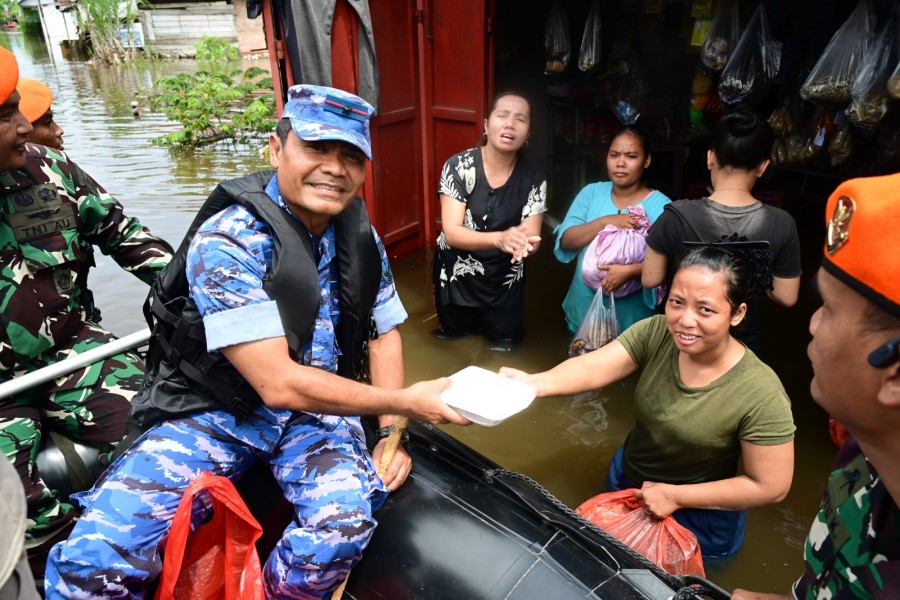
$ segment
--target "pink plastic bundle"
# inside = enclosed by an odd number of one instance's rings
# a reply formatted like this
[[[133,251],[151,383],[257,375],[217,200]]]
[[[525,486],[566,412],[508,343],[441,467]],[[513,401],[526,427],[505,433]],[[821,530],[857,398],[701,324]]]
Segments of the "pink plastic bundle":
[[[651,223],[643,207],[638,205],[628,207],[627,211],[640,225],[635,229],[620,229],[612,225],[607,225],[595,238],[588,247],[583,258],[581,267],[583,280],[593,290],[598,290],[607,274],[607,270],[598,268],[599,265],[627,265],[643,262],[646,251],[646,237]],[[616,297],[624,297],[637,291],[642,287],[639,280],[629,280],[612,294]]]

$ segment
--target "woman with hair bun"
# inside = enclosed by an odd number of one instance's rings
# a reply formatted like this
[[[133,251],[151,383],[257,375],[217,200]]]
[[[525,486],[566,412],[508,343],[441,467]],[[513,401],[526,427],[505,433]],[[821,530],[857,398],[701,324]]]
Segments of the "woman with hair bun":
[[[665,304],[665,313],[639,321],[606,346],[564,362],[547,371],[531,375],[506,367],[499,373],[532,386],[538,397],[568,396],[602,388],[641,370],[634,394],[634,427],[613,457],[605,484],[608,491],[638,488],[632,493],[656,519],[671,516],[697,536],[704,558],[721,558],[734,554],[744,541],[745,509],[779,502],[789,491],[792,479],[794,426],[790,401],[776,374],[731,334],[746,315],[747,297],[752,286],[753,266],[743,255],[712,245],[693,249],[680,264]]]
[[[767,296],[777,304],[787,307],[793,306],[798,298],[801,270],[799,240],[795,221],[786,211],[760,202],[751,192],[756,182],[768,168],[774,136],[771,126],[752,112],[740,110],[722,116],[712,131],[712,146],[707,155],[707,166],[710,171],[713,193],[698,200],[679,200],[668,205],[650,231],[647,240],[648,247],[641,278],[643,287],[652,288],[664,283],[670,284],[681,260],[691,249],[684,242],[722,242],[738,248],[743,244],[752,248],[746,252],[755,262],[754,285],[748,300],[748,313],[743,326],[735,332],[735,337],[757,353],[761,351],[761,325],[758,312],[762,297]]]

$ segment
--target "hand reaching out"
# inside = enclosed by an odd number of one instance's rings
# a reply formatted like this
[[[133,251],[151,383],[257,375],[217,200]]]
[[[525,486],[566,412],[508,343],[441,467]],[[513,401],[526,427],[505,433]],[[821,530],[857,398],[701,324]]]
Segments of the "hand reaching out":
[[[468,425],[472,423],[442,401],[440,394],[452,384],[447,377],[439,379],[419,382],[403,390],[406,402],[393,413],[405,415],[412,419],[431,424],[449,423],[459,425]]]

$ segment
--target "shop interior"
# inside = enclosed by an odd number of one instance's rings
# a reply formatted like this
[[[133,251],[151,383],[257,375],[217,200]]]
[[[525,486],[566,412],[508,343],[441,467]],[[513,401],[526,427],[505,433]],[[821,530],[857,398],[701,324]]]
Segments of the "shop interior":
[[[534,114],[529,156],[540,163],[547,174],[552,214],[560,218],[583,185],[604,179],[607,140],[623,123],[634,120],[650,133],[654,143],[653,164],[647,172],[647,183],[674,199],[702,197],[709,183],[706,162],[710,127],[723,112],[740,105],[769,120],[778,136],[771,167],[753,191],[761,200],[800,211],[804,207],[820,209],[840,179],[900,171],[900,101],[890,96],[883,79],[875,95],[881,109],[848,117],[848,103],[804,100],[800,92],[834,36],[842,29],[849,36],[849,21],[859,4],[837,0],[649,0],[612,2],[608,0],[547,0],[537,3],[497,0],[494,24],[495,54],[495,92],[518,90],[532,99]],[[726,18],[715,19],[723,11],[736,16],[741,36],[768,32],[770,55],[780,55],[780,64],[772,78],[750,71],[761,83],[753,83],[752,92],[733,103],[723,102],[720,85],[729,76],[752,77],[728,64],[721,48],[703,44],[710,32],[721,31]],[[869,27],[867,51],[880,47],[892,73],[900,60],[900,26],[892,15],[900,10],[897,0],[859,0],[866,5],[856,13],[855,24],[864,12]],[[568,60],[547,48],[562,39],[568,42]],[[730,54],[737,54],[742,45],[739,38]],[[599,41],[595,41],[599,14]]]

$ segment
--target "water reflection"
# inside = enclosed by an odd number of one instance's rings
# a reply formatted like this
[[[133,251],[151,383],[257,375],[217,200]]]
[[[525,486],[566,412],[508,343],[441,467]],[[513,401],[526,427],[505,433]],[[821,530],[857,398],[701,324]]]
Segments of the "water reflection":
[[[65,131],[66,152],[124,204],[129,215],[137,216],[155,232],[177,245],[199,204],[219,181],[269,167],[254,145],[223,145],[196,151],[178,152],[151,145],[151,140],[175,128],[146,103],[146,91],[158,78],[196,70],[196,64],[188,61],[95,66],[62,57],[58,50],[49,52],[41,39],[20,34],[0,34],[0,42],[18,55],[22,76],[44,80],[55,92],[54,110]],[[819,501],[834,449],[827,438],[824,413],[809,399],[810,368],[805,355],[806,324],[815,302],[805,286],[798,306],[790,310],[772,309],[766,315],[765,342],[770,351],[769,361],[781,377],[792,400],[797,424],[797,463],[792,491],[782,504],[750,511],[746,545],[729,564],[707,565],[710,577],[727,589],[739,586],[784,593],[802,568],[801,545]],[[611,457],[631,427],[634,380],[630,378],[596,394],[536,401],[529,409],[494,428],[474,427],[466,428],[446,427],[449,432],[500,464],[533,477],[571,507],[599,492]],[[530,260],[526,295],[526,343],[508,355],[489,351],[483,339],[477,336],[446,342],[435,340],[428,332],[438,326],[433,309],[429,252],[416,250],[392,261],[397,284],[411,319],[403,326],[407,382],[449,375],[471,364],[494,370],[506,365],[532,372],[549,368],[564,358],[569,340],[560,308],[573,268],[554,261],[548,244]],[[144,327],[140,311],[147,287],[101,256],[91,282],[104,316],[104,325],[122,335]],[[805,281],[818,266],[821,243],[821,207],[812,207],[801,223]],[[552,199],[552,210],[557,218],[563,214],[569,199]],[[131,100],[140,102],[140,117],[132,115]]]

